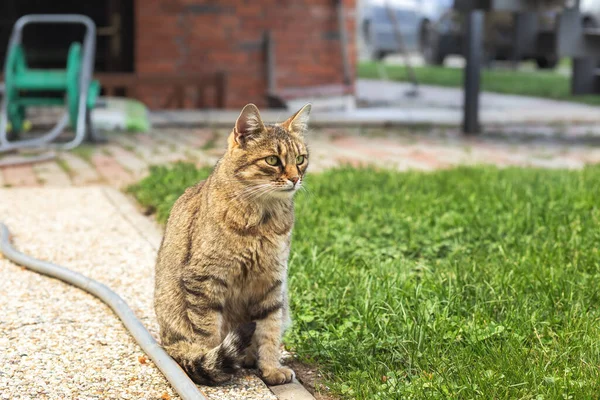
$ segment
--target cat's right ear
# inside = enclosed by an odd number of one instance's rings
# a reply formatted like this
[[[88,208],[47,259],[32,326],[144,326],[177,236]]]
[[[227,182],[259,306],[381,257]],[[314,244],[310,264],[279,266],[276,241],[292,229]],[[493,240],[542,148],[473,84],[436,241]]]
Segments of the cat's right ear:
[[[258,108],[253,104],[247,104],[241,112],[236,122],[234,129],[234,140],[238,145],[243,146],[253,135],[257,135],[265,129],[264,123],[262,121]]]

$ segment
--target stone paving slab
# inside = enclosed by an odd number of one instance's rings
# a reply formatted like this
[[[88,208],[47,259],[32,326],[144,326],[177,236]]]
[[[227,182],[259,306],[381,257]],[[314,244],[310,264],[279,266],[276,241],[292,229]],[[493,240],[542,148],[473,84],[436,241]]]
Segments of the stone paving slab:
[[[33,165],[33,170],[41,184],[51,186],[72,186],[72,183],[68,173],[61,168],[60,164],[54,161],[46,162]]]
[[[55,162],[63,167],[60,167],[67,171],[73,185],[80,186],[78,185],[95,184],[103,181],[100,175],[92,164],[71,152],[62,152]],[[2,173],[1,169],[0,173]]]
[[[37,186],[39,183],[38,179],[31,165],[24,164],[26,165],[18,165],[6,167],[2,169],[2,171],[4,177],[5,185],[10,186]]]
[[[93,399],[98,398],[141,399],[178,398],[164,377],[133,340],[110,309],[94,297],[65,283],[31,272],[0,257],[0,399]],[[0,220],[6,223],[13,235],[13,243],[17,249],[38,258],[59,264],[87,275],[106,284],[120,294],[156,338],[158,330],[152,306],[154,258],[160,241],[160,232],[149,220],[141,216],[122,194],[111,188],[97,186],[80,188],[22,188],[0,189]],[[201,387],[210,399],[276,399],[258,377],[248,371],[241,371],[231,384],[214,388]]]
[[[122,187],[135,182],[134,177],[112,156],[105,154],[94,154],[91,158],[91,163],[103,178],[111,184],[117,187]]]
[[[512,126],[494,127],[478,136],[465,136],[456,128],[318,128],[310,131],[307,138],[311,154],[311,174],[346,164],[355,166],[370,165],[401,170],[420,170],[427,171],[464,165],[528,166],[546,168],[582,168],[587,164],[600,162],[600,125],[528,126]],[[156,128],[147,134],[114,133],[109,135],[109,143],[102,145],[85,145],[71,152],[60,152],[56,160],[33,165],[0,168],[0,186],[79,186],[98,183],[105,183],[121,189],[147,175],[151,166],[169,164],[176,161],[192,162],[199,166],[213,166],[226,149],[227,129],[169,128]]]

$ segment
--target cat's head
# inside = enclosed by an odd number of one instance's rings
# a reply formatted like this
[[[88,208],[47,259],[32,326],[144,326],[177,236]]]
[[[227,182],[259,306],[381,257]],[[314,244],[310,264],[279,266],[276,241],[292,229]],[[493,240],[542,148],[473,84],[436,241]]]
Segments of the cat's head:
[[[304,141],[311,104],[306,105],[284,122],[276,124],[263,124],[258,108],[253,104],[248,104],[243,109],[228,140],[227,164],[230,164],[228,169],[232,175],[229,179],[234,179],[244,184],[246,193],[245,197],[252,198],[291,198],[296,191],[302,186],[303,180],[309,161],[308,149]]]

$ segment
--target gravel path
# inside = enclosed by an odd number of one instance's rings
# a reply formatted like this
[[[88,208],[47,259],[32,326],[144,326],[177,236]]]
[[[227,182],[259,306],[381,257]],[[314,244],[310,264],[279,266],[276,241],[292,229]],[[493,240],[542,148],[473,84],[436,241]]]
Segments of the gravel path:
[[[0,378],[0,399],[173,399],[178,398],[162,374],[144,354],[109,308],[92,296],[62,282],[30,272],[9,262],[0,255]],[[154,259],[160,240],[159,230],[116,190],[102,187],[50,188],[0,189],[0,218],[11,230],[15,247],[26,254],[70,268],[106,284],[122,296],[153,335],[157,337],[158,329],[152,305]],[[258,377],[244,370],[228,385],[217,388],[201,387],[207,397],[215,399],[277,399]]]

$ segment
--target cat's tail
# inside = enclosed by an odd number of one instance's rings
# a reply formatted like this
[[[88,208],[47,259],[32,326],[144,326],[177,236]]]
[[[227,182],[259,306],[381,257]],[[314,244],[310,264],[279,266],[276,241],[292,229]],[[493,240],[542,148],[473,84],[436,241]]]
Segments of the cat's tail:
[[[193,381],[199,384],[207,385],[211,385],[223,383],[229,380],[236,368],[240,366],[245,356],[245,350],[250,346],[256,327],[256,323],[252,322],[241,325],[235,330],[229,333],[222,342],[216,347],[203,354],[198,354],[198,345],[188,341],[180,341],[164,347],[184,370]]]

